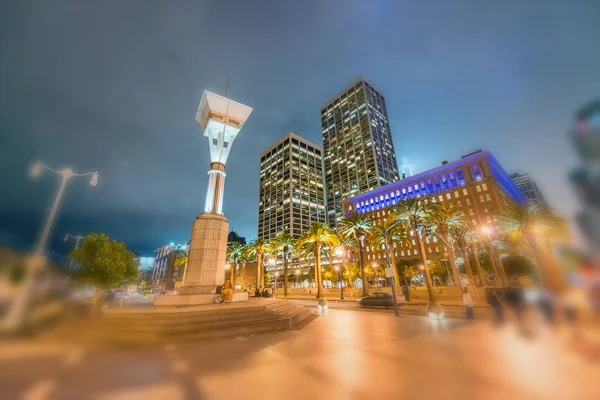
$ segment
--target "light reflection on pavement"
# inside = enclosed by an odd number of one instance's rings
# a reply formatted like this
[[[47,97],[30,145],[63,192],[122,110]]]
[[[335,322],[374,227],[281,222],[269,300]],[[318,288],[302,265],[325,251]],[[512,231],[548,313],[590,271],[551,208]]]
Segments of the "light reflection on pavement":
[[[494,330],[488,323],[470,323],[464,320],[433,321],[420,316],[403,316],[396,318],[387,313],[356,312],[344,310],[329,310],[300,331],[292,331],[214,341],[186,342],[137,348],[83,349],[77,346],[32,342],[6,343],[0,345],[0,398],[77,399],[262,399],[396,399],[400,398],[439,399],[591,399],[599,377],[597,369],[570,349],[566,330],[556,332],[540,327],[535,338],[523,338],[513,325]]]

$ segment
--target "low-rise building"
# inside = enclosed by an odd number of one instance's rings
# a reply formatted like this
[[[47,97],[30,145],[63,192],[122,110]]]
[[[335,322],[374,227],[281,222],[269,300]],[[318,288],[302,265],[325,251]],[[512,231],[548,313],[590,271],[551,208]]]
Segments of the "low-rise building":
[[[429,199],[426,201],[451,203],[462,209],[473,229],[479,229],[484,225],[493,226],[502,210],[513,201],[525,204],[526,200],[517,187],[490,152],[480,150],[462,157],[460,160],[449,163],[445,161],[440,166],[399,181],[353,197],[343,201],[345,216],[356,212],[370,214],[377,218],[381,218],[388,214],[391,208],[400,200],[413,197]],[[425,248],[428,256],[443,258],[449,249],[435,236],[425,238]],[[416,239],[412,239],[412,246],[403,247],[395,242],[392,250],[396,259],[418,258]],[[365,263],[384,262],[385,254],[381,246],[367,244]]]

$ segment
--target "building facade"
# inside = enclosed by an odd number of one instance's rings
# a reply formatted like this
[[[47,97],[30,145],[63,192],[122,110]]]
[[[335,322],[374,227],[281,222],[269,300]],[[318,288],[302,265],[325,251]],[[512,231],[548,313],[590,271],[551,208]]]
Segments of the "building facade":
[[[242,237],[238,235],[236,231],[230,231],[228,235],[227,243],[228,247],[234,244],[235,243],[239,243],[244,246],[246,245],[246,241],[245,237]]]
[[[156,249],[155,253],[156,253],[152,270],[152,285],[155,289],[168,290],[174,289],[177,282],[181,282],[183,278],[183,267],[175,266],[175,261],[178,254],[189,250],[189,244],[181,244],[179,245],[169,244]]]
[[[515,184],[523,195],[527,200],[530,205],[536,206],[541,209],[545,209],[548,208],[547,204],[542,194],[538,188],[535,182],[530,178],[528,174],[513,173],[510,176],[511,179]]]
[[[462,210],[474,231],[485,224],[492,229],[498,215],[512,200],[524,204],[526,200],[509,176],[490,153],[486,151],[478,151],[451,163],[444,162],[441,166],[415,175],[403,180],[353,197],[343,201],[345,216],[356,212],[368,213],[376,218],[382,218],[390,212],[390,208],[402,199],[418,197],[433,202],[453,203]],[[424,244],[428,257],[445,257],[450,250],[435,236],[427,237]],[[394,243],[391,250],[397,259],[408,259],[418,257],[416,239],[412,239],[412,246],[403,247]],[[367,244],[365,262],[385,263],[385,253],[381,247]]]
[[[322,160],[322,151],[320,147],[293,133],[289,133],[278,141],[261,154],[260,161],[259,205],[258,214],[258,238],[270,241],[279,233],[285,231],[295,238],[300,237],[313,222],[326,223]]]
[[[598,262],[600,258],[600,99],[585,105],[577,112],[574,125],[570,134],[581,162],[580,166],[570,173],[570,181],[575,188],[582,208],[577,215],[577,220],[580,230],[587,241],[588,248]]]
[[[399,180],[398,166],[389,123],[386,103],[384,97],[365,80],[361,78],[321,107],[321,123],[323,143],[328,222],[331,227],[335,228],[337,223],[343,216],[343,207],[341,201],[352,196],[372,190]]]

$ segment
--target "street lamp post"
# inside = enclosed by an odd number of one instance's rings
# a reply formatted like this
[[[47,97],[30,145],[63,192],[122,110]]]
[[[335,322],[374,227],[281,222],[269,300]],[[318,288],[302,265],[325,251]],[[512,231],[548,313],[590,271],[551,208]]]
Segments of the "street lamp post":
[[[40,176],[44,169],[51,171],[61,176],[61,182],[51,209],[41,234],[40,238],[37,243],[32,257],[28,259],[23,285],[21,290],[11,304],[6,319],[6,326],[9,331],[15,331],[20,325],[23,318],[25,309],[27,305],[37,269],[44,264],[44,252],[49,234],[52,226],[68,180],[74,177],[85,176],[91,176],[90,183],[91,186],[97,186],[99,175],[98,171],[81,174],[78,174],[68,167],[61,170],[56,170],[49,167],[42,163],[38,162],[33,165],[30,171],[31,178],[36,178]]]
[[[298,287],[299,285],[299,277],[300,271],[298,268],[295,272],[297,284]]]
[[[85,236],[79,235],[77,235],[75,236],[68,233],[67,233],[64,238],[65,243],[66,242],[71,238],[71,239],[75,239],[76,241],[74,249],[75,250],[77,249],[81,240],[85,238]],[[69,269],[72,269],[73,267],[73,259],[74,258],[70,257]]]

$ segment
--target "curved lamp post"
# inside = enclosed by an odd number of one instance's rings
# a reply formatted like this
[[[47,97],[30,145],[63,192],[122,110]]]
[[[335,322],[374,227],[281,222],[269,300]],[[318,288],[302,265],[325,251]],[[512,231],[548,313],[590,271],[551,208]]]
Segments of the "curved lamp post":
[[[79,235],[75,235],[75,236],[68,233],[67,233],[64,238],[65,243],[66,242],[70,239],[74,239],[76,241],[74,249],[77,249],[81,240],[85,238],[85,236]],[[73,267],[73,260],[70,256],[69,269],[72,269]]]
[[[52,226],[68,180],[75,177],[87,176],[91,177],[89,182],[91,186],[96,186],[100,175],[97,171],[80,174],[76,173],[69,167],[59,170],[53,169],[40,162],[36,162],[30,169],[30,176],[35,179],[39,177],[44,170],[48,170],[61,176],[61,182],[50,212],[46,221],[39,240],[36,245],[32,257],[28,259],[23,287],[11,304],[6,319],[6,326],[8,330],[13,331],[19,328],[23,318],[25,309],[27,305],[37,269],[44,264],[44,256],[43,256],[50,230]]]

